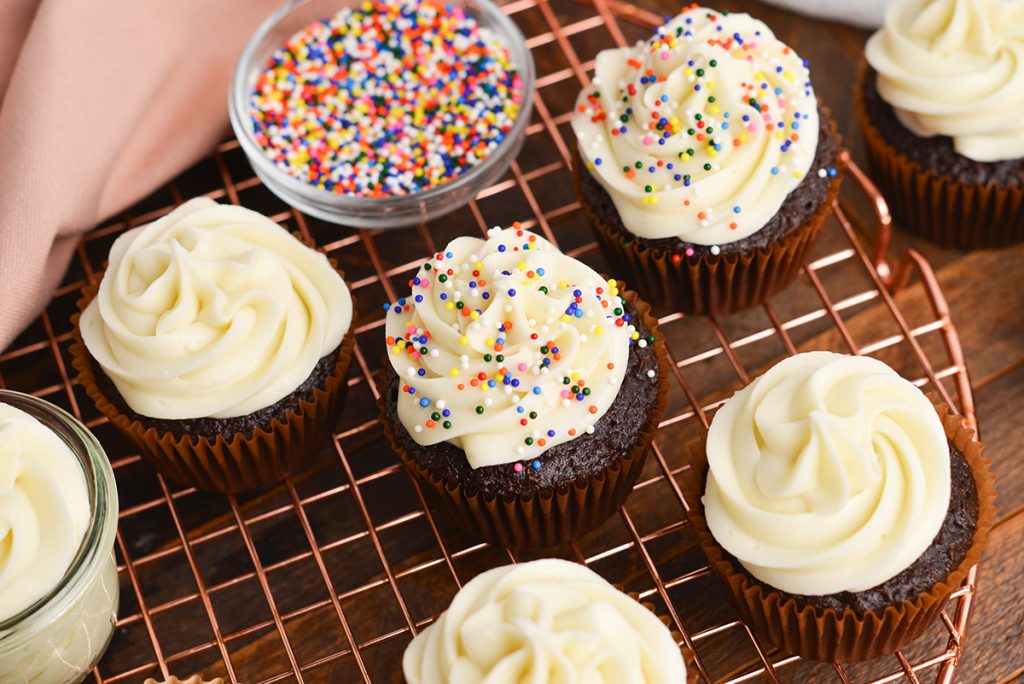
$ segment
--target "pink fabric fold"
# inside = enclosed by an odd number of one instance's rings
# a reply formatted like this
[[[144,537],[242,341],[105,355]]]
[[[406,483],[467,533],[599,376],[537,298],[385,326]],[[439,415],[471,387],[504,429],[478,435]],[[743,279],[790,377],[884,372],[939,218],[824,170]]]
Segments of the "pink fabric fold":
[[[81,233],[148,194],[208,152],[226,132],[229,77],[246,39],[281,0],[177,0],[170,2],[127,0],[3,0],[0,4],[0,350],[5,349],[22,329],[41,311],[63,276]]]

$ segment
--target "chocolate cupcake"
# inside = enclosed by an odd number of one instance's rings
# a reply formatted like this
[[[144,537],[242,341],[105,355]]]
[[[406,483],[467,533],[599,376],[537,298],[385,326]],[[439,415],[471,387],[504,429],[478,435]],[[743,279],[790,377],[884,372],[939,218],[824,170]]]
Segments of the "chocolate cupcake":
[[[536,235],[516,227],[492,230],[488,239],[461,237],[423,264],[410,283],[412,293],[389,306],[386,325],[389,353],[380,378],[380,412],[385,431],[409,471],[423,482],[459,524],[487,540],[508,546],[545,546],[565,542],[600,524],[623,503],[640,473],[664,406],[667,385],[667,357],[657,323],[646,304]]]
[[[636,46],[603,51],[597,56],[594,82],[580,93],[572,123],[577,139],[578,158],[573,175],[581,204],[614,271],[628,279],[657,308],[704,315],[719,315],[763,303],[795,278],[827,215],[838,190],[841,145],[829,114],[816,100],[806,62],[773,35],[767,26],[746,14],[725,14],[692,5]]]
[[[1024,4],[999,0],[968,2],[961,0],[897,0],[889,9],[883,27],[868,40],[865,50],[866,61],[856,87],[857,111],[873,173],[899,225],[936,243],[961,249],[997,247],[1024,241],[1024,67],[1019,57],[1024,48]]]
[[[877,359],[812,351],[784,360],[736,394],[717,411],[705,441],[695,452],[689,487],[704,491],[704,499],[687,514],[714,570],[720,575],[745,620],[766,642],[811,660],[850,662],[878,657],[904,647],[937,619],[946,601],[980,557],[993,516],[992,480],[980,446],[946,406],[937,407],[913,385]]]
[[[142,454],[159,470],[183,485],[229,492],[279,481],[303,466],[330,435],[343,400],[352,348],[352,300],[343,278],[324,255],[303,244],[270,219],[246,209],[198,197],[155,222],[126,232],[113,243],[106,272],[97,285],[85,287],[75,322],[76,341],[71,350],[80,381],[101,412],[139,447]]]
[[[444,682],[509,684],[530,681],[561,682],[615,682],[621,684],[685,684],[688,680],[683,655],[668,627],[651,611],[583,565],[557,559],[548,559],[499,567],[480,574],[458,591],[449,608],[432,624],[415,637],[404,653],[402,665],[405,684],[430,684]]]

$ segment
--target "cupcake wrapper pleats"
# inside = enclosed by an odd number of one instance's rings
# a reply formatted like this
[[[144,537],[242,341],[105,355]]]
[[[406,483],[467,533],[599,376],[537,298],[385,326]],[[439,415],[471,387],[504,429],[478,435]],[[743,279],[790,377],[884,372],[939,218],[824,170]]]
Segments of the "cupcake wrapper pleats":
[[[418,480],[435,503],[463,528],[489,542],[513,548],[536,548],[565,543],[598,526],[613,514],[625,502],[641,472],[666,403],[669,366],[663,337],[649,306],[630,291],[623,291],[623,296],[632,303],[655,339],[655,351],[659,361],[658,394],[647,425],[638,435],[631,449],[604,471],[557,489],[544,489],[526,496],[490,497],[469,489],[456,482],[449,482],[431,472],[402,448],[395,436],[395,431],[405,427],[389,424],[383,404],[396,398],[381,396],[378,400],[382,424],[386,435],[409,472]]]
[[[744,253],[698,254],[689,257],[669,250],[656,250],[642,244],[608,223],[587,200],[582,190],[582,173],[587,173],[577,161],[581,158],[577,152],[572,171],[573,183],[584,214],[594,229],[601,249],[613,273],[627,279],[659,312],[680,311],[689,315],[723,315],[762,304],[782,290],[796,278],[829,215],[840,185],[842,165],[841,156],[836,159],[837,173],[829,187],[827,196],[808,219],[767,248]],[[823,104],[821,108],[834,132],[835,125]]]
[[[961,585],[971,568],[979,562],[994,518],[994,481],[981,443],[974,440],[974,432],[963,426],[961,417],[953,413],[947,405],[930,396],[942,421],[947,437],[963,454],[969,464],[977,488],[979,508],[976,530],[966,555],[951,575],[925,593],[883,610],[858,613],[850,609],[841,612],[798,603],[795,599],[752,582],[715,540],[707,526],[702,499],[695,495],[703,493],[707,468],[707,458],[703,441],[695,443],[691,448],[690,467],[682,476],[692,498],[687,516],[711,567],[724,584],[735,607],[743,619],[761,639],[774,646],[809,660],[846,663],[863,661],[892,653],[913,641],[938,619],[950,595]]]
[[[882,192],[898,225],[937,244],[964,250],[1007,246],[1024,241],[1024,183],[1017,186],[999,185],[993,182],[982,184],[959,181],[924,168],[917,162],[899,152],[881,135],[869,116],[864,98],[865,79],[869,76],[866,63],[860,71],[855,92],[856,110],[874,179]]]
[[[81,313],[98,292],[98,278],[96,283],[86,286],[78,303],[78,312],[71,318],[75,336],[70,351],[78,381],[103,415],[138,447],[142,456],[155,468],[181,485],[223,492],[237,492],[279,482],[307,465],[320,447],[330,440],[346,397],[348,369],[353,354],[355,338],[351,328],[343,339],[332,370],[322,384],[313,390],[311,397],[300,402],[298,410],[274,418],[270,424],[258,426],[248,433],[238,433],[229,439],[221,435],[209,438],[198,435],[176,436],[169,432],[161,432],[136,418],[124,415],[104,393],[97,383],[95,363],[82,340],[78,325]]]

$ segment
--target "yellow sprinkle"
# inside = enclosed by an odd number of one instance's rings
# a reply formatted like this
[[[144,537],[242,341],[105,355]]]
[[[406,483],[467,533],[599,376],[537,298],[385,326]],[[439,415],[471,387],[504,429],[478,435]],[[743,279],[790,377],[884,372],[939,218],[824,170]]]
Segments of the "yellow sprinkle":
[[[459,370],[453,367],[450,371],[450,376],[454,378],[459,376]]]
[[[803,175],[801,172],[797,171],[796,170],[793,175],[795,179],[799,179],[803,177]]]
[[[470,314],[470,318],[473,320],[477,320],[479,318],[480,314],[476,311],[472,311]]]
[[[563,314],[561,318],[561,321],[567,323],[571,321],[571,317],[567,314]]]
[[[573,381],[577,381],[580,377],[578,372],[573,372],[570,377]]]
[[[461,336],[460,339],[460,344],[464,345],[468,345],[469,339],[467,336]]]
[[[712,104],[708,109],[708,113],[713,115],[719,113],[719,108],[716,104]]]
[[[493,338],[489,338],[485,340],[485,345],[488,347],[493,347],[495,343],[495,341]]]
[[[603,333],[603,329],[601,326],[597,326],[596,328],[595,326],[594,333],[597,335],[602,335]]]
[[[445,304],[445,309],[450,311],[455,309],[455,304],[450,301]]]
[[[517,269],[522,271],[526,269],[526,263],[522,261],[517,264]]]
[[[639,332],[634,330],[635,331],[631,334],[631,338],[636,341],[639,337]]]
[[[391,347],[391,353],[393,354],[397,354],[400,352],[400,348],[396,345]]]

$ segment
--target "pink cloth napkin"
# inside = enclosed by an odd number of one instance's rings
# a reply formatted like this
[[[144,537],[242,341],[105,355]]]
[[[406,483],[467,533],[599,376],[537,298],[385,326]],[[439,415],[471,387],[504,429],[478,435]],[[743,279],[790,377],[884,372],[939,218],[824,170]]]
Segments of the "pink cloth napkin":
[[[171,2],[140,2],[136,0],[1,0],[0,5],[0,351],[42,310],[62,277],[81,233],[154,190],[210,150],[226,130],[229,77],[247,37],[282,0],[175,0]]]

